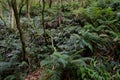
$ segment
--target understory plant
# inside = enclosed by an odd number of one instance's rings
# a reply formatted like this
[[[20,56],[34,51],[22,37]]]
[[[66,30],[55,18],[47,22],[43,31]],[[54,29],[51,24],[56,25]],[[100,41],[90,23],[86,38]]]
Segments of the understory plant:
[[[16,26],[14,27],[14,31],[10,31],[9,21],[9,17],[7,16],[9,12],[7,11],[4,12],[3,19],[0,19],[0,80],[23,80],[27,75],[31,73],[38,68],[43,69],[40,75],[38,75],[40,80],[120,80],[120,55],[119,57],[120,52],[119,47],[120,49],[120,23],[119,0],[88,0],[89,2],[88,4],[87,0],[81,0],[69,2],[70,0],[62,1],[61,6],[53,3],[52,7],[50,8],[46,0],[46,6],[44,6],[44,10],[42,10],[42,5],[38,3],[31,5],[30,12],[31,17],[29,22],[25,15],[26,15],[26,8],[24,5],[20,17],[21,28],[25,36],[25,41],[26,45],[25,46],[27,52],[27,61],[24,61],[22,55],[22,45],[20,42],[20,36]],[[58,18],[61,18],[60,26],[58,26]],[[59,8],[61,11],[61,16],[58,15]],[[42,21],[41,16],[43,19]]]
[[[40,75],[40,80],[67,80],[65,79],[70,80],[80,80],[78,79],[87,80],[97,80],[95,79],[100,80],[119,80],[120,76],[119,71],[117,71],[118,67],[117,69],[118,65],[119,67],[118,63],[117,63],[113,61],[105,61],[108,60],[104,57],[103,56],[102,60],[95,57],[89,58],[91,57],[81,57],[80,54],[82,51],[81,49],[81,51],[76,53],[72,55],[68,55],[59,53],[60,52],[55,52],[51,55],[47,57],[46,58],[45,60],[41,61],[41,67],[44,67],[44,70],[41,76]],[[109,67],[108,65],[109,63]],[[111,71],[112,69],[112,73]]]

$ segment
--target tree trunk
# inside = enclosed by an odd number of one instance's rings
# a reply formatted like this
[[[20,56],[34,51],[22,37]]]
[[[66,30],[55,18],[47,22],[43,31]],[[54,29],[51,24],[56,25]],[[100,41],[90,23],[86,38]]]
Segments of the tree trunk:
[[[27,14],[26,14],[29,21],[30,19],[30,0],[26,0],[26,4]]]
[[[8,3],[8,5],[7,5],[9,10],[9,14],[10,26],[10,31],[13,32],[14,30],[14,12],[10,1],[8,0],[7,4]]]
[[[13,10],[11,6],[9,6],[10,8],[10,16],[9,14],[10,18],[10,31],[12,32],[14,29],[14,14]]]
[[[49,8],[53,7],[52,6],[52,0],[50,0],[49,3]]]
[[[61,8],[62,4],[62,0],[59,0],[59,4],[58,17],[58,22],[59,28],[62,22],[62,12]]]
[[[42,5],[43,3],[42,10],[42,23],[44,34],[44,38],[46,43],[47,42],[46,37],[46,29],[45,31],[46,28],[44,18],[45,6],[45,0],[42,0]]]
[[[12,0],[11,3],[14,13],[14,14],[16,21],[17,28],[19,32],[20,36],[20,40],[22,45],[22,54],[23,60],[27,61],[25,60],[27,60],[26,54],[27,56],[26,46],[23,32],[21,27],[20,20],[19,13],[17,9],[17,5],[16,0]]]

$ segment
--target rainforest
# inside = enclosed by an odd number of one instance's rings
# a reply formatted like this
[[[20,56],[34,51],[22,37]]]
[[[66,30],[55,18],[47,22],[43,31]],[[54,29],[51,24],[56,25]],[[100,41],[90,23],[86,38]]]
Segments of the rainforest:
[[[120,0],[0,0],[0,80],[120,80]]]

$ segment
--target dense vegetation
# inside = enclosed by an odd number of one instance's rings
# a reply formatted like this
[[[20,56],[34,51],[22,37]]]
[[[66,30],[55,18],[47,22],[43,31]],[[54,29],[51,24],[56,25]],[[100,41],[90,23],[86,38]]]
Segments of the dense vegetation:
[[[0,80],[25,80],[26,76],[36,70],[40,70],[40,74],[38,75],[39,79],[28,79],[31,80],[120,80],[120,0],[0,0]]]

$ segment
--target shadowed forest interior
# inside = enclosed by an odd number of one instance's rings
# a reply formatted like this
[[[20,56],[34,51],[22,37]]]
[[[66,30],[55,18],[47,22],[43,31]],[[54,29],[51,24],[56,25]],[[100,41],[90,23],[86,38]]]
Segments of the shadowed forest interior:
[[[0,0],[0,80],[120,80],[120,0]]]

